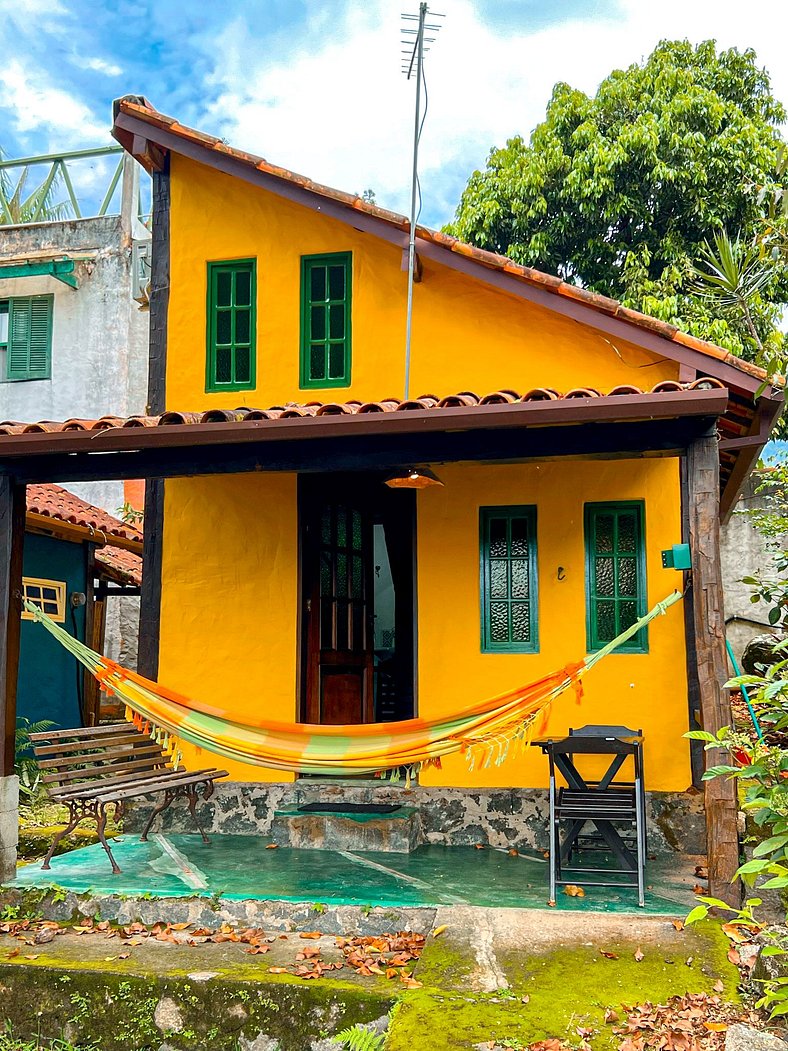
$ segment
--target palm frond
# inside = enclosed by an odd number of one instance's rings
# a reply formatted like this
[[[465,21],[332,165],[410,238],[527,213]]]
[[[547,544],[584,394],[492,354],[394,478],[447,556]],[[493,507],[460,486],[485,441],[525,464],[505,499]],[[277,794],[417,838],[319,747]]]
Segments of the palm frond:
[[[692,291],[708,299],[712,299],[725,306],[735,306],[752,299],[772,280],[773,271],[768,262],[762,258],[757,245],[744,243],[739,236],[733,239],[723,230],[714,234],[713,245],[706,241],[701,250],[700,266],[695,267]]]

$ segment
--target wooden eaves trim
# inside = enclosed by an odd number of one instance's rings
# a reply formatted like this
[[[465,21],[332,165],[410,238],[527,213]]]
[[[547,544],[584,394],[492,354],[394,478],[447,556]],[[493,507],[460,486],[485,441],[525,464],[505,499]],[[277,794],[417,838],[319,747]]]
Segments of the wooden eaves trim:
[[[724,414],[728,401],[727,389],[714,388],[705,390],[607,396],[378,413],[204,423],[161,425],[153,427],[115,427],[97,431],[28,432],[0,437],[0,463],[12,467],[15,462],[31,456],[84,453],[93,454],[176,448],[196,450],[203,446],[259,444],[307,440],[319,442],[329,437],[363,438],[372,435],[432,434],[440,432],[475,431],[523,427],[569,426],[587,423],[619,423],[698,416],[718,416]]]
[[[25,527],[27,532],[55,537],[66,541],[80,543],[85,542],[122,548],[141,556],[143,548],[142,542],[107,532],[100,529],[93,529],[74,523],[27,511]]]
[[[720,442],[720,449],[739,447],[737,457],[720,499],[720,520],[724,524],[732,513],[744,486],[785,406],[783,398],[770,398],[764,397],[760,401],[747,436],[739,439],[724,440]]]

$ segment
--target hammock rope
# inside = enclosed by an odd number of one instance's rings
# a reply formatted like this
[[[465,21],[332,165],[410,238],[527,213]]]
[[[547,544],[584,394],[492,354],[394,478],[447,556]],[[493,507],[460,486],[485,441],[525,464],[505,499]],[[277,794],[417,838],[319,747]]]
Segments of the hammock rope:
[[[571,687],[581,701],[583,675],[684,596],[676,590],[597,652],[518,688],[447,716],[351,726],[327,726],[231,716],[221,707],[185,697],[97,653],[71,635],[27,599],[24,609],[96,677],[105,692],[115,695],[126,707],[126,718],[164,747],[178,769],[182,761],[180,741],[233,760],[289,773],[341,775],[384,774],[388,770],[394,780],[402,767],[410,774],[423,766],[440,766],[441,757],[459,752],[466,755],[471,770],[498,765],[528,745],[535,731],[544,731],[554,699]]]

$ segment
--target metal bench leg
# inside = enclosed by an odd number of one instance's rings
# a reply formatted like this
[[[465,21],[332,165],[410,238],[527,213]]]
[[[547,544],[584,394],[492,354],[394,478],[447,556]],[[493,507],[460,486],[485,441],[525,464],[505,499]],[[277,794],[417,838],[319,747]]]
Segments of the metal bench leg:
[[[49,870],[51,867],[50,863],[53,856],[59,843],[66,835],[70,834],[85,817],[92,816],[84,813],[79,814],[75,808],[71,806],[69,808],[69,819],[68,823],[54,838],[41,866],[43,870]]]
[[[188,801],[188,806],[193,822],[200,833],[204,844],[209,845],[210,841],[207,835],[199,823],[196,813],[196,806],[198,799],[198,786],[190,786],[186,793]]]
[[[164,798],[162,802],[154,807],[145,826],[140,838],[142,842],[147,842],[149,832],[156,817],[168,808],[173,802],[175,795],[170,789],[164,792]]]
[[[107,818],[106,809],[106,805],[115,805],[100,803],[97,808],[96,819],[98,837],[111,863],[113,874],[120,874],[121,870],[115,860],[105,836],[105,831]]]

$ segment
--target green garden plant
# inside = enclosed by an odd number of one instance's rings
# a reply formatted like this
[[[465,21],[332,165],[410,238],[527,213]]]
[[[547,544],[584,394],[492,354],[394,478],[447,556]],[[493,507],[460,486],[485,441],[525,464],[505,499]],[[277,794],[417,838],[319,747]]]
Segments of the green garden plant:
[[[41,720],[31,723],[27,718],[19,718],[15,734],[15,772],[19,779],[19,790],[21,800],[28,806],[34,806],[41,798],[43,790],[40,769],[36,760],[32,754],[30,735],[43,732],[55,726],[55,723],[49,720]]]

